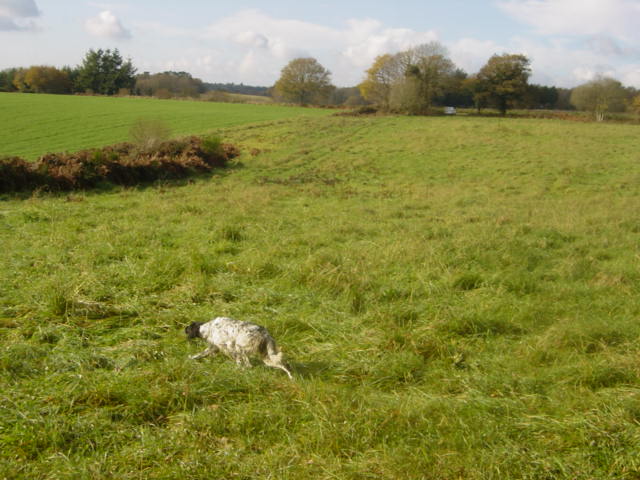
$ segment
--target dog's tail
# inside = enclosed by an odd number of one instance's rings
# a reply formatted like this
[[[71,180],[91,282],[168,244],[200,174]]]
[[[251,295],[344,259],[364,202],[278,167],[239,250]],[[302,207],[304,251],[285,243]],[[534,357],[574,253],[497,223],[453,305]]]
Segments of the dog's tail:
[[[265,339],[261,347],[263,354],[263,361],[266,365],[281,369],[286,372],[290,379],[293,379],[289,365],[283,358],[283,353],[278,347],[274,339],[269,337]]]
[[[267,336],[263,341],[260,349],[263,355],[267,356],[271,358],[281,360],[282,358],[282,353],[278,346],[273,338]]]

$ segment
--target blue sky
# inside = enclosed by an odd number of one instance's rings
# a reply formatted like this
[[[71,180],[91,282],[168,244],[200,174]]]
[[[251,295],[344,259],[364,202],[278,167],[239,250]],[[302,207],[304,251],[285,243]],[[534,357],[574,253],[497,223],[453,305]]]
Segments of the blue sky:
[[[469,73],[474,73],[495,53],[523,53],[532,60],[532,82],[571,88],[600,74],[612,76],[628,85],[640,88],[640,0],[400,0],[389,2],[319,0],[314,2],[283,0],[258,1],[146,0],[83,1],[77,0],[0,0],[0,68],[46,64],[58,66],[79,64],[88,48],[118,48],[141,71],[185,70],[206,81],[269,85],[274,83],[284,65],[296,56],[313,56],[332,72],[334,84],[348,87],[358,83],[377,55],[396,52],[429,41],[438,41],[447,47],[453,61]]]

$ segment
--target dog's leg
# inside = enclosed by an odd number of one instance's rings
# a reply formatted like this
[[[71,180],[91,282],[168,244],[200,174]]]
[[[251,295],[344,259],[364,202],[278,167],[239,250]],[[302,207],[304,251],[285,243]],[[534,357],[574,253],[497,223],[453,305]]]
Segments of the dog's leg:
[[[245,368],[252,368],[252,365],[249,358],[246,354],[242,354],[241,356],[242,366]]]
[[[245,368],[251,368],[252,366],[249,359],[246,354],[245,354],[241,352],[233,352],[232,357],[238,366]]]
[[[205,357],[214,355],[218,352],[218,348],[212,345],[199,354],[193,355],[189,357],[190,359],[197,360]]]

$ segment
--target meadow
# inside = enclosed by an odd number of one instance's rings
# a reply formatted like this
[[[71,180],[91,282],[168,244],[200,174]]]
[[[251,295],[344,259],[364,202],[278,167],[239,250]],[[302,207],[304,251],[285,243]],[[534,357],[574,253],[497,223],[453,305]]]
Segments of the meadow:
[[[185,478],[363,479],[368,478],[454,479],[640,479],[640,295],[640,134],[637,126],[522,119],[323,116],[218,128],[217,132],[244,152],[225,172],[186,181],[56,195],[37,192],[27,198],[5,195],[0,202],[0,445],[0,478],[100,479]],[[296,379],[260,365],[244,371],[220,356],[195,362],[187,358],[205,347],[184,339],[184,325],[224,314],[266,325],[288,356]]]
[[[320,116],[328,114],[327,110],[271,105],[267,108],[257,105],[251,105],[183,100],[161,100],[150,98],[53,95],[41,95],[0,93],[0,156],[19,156],[32,160],[45,153],[51,152],[74,151],[128,141],[131,127],[139,120],[158,120],[167,125],[174,137],[203,134],[215,129],[258,122],[275,121],[302,116]]]

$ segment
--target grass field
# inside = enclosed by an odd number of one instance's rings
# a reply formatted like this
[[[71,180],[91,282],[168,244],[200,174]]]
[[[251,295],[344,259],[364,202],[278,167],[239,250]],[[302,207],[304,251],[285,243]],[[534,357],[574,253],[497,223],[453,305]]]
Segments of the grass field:
[[[640,217],[640,134],[637,126],[484,118],[304,118],[226,130],[225,138],[244,148],[238,164],[223,174],[186,183],[56,196],[41,194],[25,199],[6,197],[0,202],[0,445],[0,478],[74,478],[474,479],[640,479]],[[227,314],[269,327],[291,361],[296,379],[293,383],[282,372],[260,366],[244,371],[222,357],[191,362],[187,357],[205,347],[184,340],[184,325]]]
[[[328,114],[326,110],[272,105],[265,109],[255,105],[137,98],[90,97],[84,96],[15,94],[0,92],[0,148],[0,155],[16,155],[32,160],[47,152],[74,151],[128,141],[130,127],[139,119],[159,119],[170,127],[174,136],[206,133],[221,128],[267,121],[274,121],[301,116],[322,116]]]

